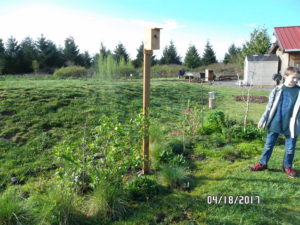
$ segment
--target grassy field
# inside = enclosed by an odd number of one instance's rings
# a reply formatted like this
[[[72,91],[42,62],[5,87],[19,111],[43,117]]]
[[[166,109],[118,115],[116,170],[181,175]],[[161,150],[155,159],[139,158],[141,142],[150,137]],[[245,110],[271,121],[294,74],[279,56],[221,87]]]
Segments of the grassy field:
[[[103,115],[109,116],[117,113],[119,121],[123,121],[141,111],[142,99],[142,80],[106,81],[101,81],[89,79],[83,80],[58,80],[48,76],[42,77],[19,77],[7,76],[1,77],[0,84],[0,164],[0,186],[2,194],[12,185],[11,178],[15,177],[20,181],[16,188],[29,190],[51,179],[56,170],[56,158],[54,154],[55,147],[66,139],[77,140],[85,136],[91,135],[92,129],[99,125],[99,118]],[[191,173],[195,180],[194,188],[188,192],[174,189],[171,193],[141,202],[130,204],[131,209],[127,216],[112,223],[115,224],[289,224],[300,224],[299,207],[300,193],[297,187],[300,183],[298,179],[292,180],[283,174],[280,170],[284,149],[282,145],[276,147],[267,172],[249,173],[249,166],[258,161],[259,156],[229,160],[217,156],[199,157],[193,161],[194,167]],[[216,91],[216,108],[222,110],[228,118],[242,121],[245,109],[245,102],[236,102],[233,96],[242,95],[246,92],[239,88],[221,88],[195,83],[179,82],[164,80],[151,80],[151,122],[159,125],[165,137],[173,130],[177,129],[183,110],[192,105],[200,106],[204,102],[204,113],[208,112],[207,105],[208,91]],[[226,204],[222,201],[218,204],[209,204],[207,196],[253,196],[253,204]],[[249,120],[257,121],[265,108],[265,104],[250,103]],[[268,91],[252,90],[252,95],[268,96]],[[298,157],[296,153],[294,164],[296,170],[300,167]],[[200,154],[195,147],[193,154],[198,157]],[[260,200],[258,205],[255,196],[259,196]],[[149,176],[156,179],[156,173]],[[79,202],[85,199],[80,198]]]

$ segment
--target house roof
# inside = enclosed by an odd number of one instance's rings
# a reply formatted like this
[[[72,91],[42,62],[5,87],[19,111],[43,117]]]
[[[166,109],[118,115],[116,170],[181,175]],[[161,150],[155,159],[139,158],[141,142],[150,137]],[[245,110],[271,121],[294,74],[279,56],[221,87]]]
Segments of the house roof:
[[[247,55],[246,57],[248,62],[249,61],[278,61],[278,56],[274,54],[262,54],[258,55]]]
[[[300,52],[300,26],[291,26],[289,27],[276,27],[274,28],[275,32],[274,33],[278,41],[278,43],[281,48],[283,52]]]

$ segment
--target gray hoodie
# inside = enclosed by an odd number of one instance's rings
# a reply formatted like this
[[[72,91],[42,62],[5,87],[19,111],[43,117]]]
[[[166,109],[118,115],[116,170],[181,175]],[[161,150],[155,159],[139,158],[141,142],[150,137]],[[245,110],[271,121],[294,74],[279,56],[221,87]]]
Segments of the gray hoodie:
[[[265,111],[262,116],[260,120],[260,124],[261,123],[263,128],[267,128],[272,120],[275,114],[281,94],[282,94],[282,86],[284,85],[279,85],[272,90],[269,96],[269,100]],[[292,116],[290,119],[290,123],[289,127],[291,136],[291,138],[294,138],[300,135],[300,113],[298,113],[300,108],[300,94],[298,94],[297,100],[296,100],[293,111]]]

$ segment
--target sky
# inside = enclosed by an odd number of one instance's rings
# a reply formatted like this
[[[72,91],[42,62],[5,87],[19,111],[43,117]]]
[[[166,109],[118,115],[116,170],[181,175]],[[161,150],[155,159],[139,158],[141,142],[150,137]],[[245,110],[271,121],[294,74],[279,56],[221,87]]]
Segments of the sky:
[[[232,0],[146,0],[40,0],[0,0],[0,37],[5,43],[11,35],[20,42],[26,37],[30,37],[35,40],[43,34],[48,39],[63,47],[66,37],[73,37],[81,52],[87,51],[92,55],[99,52],[101,42],[109,49],[113,51],[118,43],[123,43],[132,59],[136,57],[137,49],[144,39],[145,28],[152,27],[161,27],[160,50],[155,50],[154,55],[160,57],[164,48],[172,40],[177,48],[177,52],[183,59],[189,46],[194,44],[202,56],[206,42],[209,41],[215,52],[218,60],[222,60],[230,45],[242,46],[250,37],[251,32],[256,28],[266,28],[273,42],[274,41],[273,28],[283,26],[300,26],[299,16],[300,0],[246,0],[240,1]]]

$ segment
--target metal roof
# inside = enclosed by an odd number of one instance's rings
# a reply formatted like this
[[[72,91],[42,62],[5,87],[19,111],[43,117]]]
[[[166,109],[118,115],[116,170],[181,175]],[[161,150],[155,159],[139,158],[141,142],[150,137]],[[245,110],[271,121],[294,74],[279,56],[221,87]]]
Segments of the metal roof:
[[[247,60],[250,61],[278,61],[278,56],[274,54],[261,54],[259,55],[247,55]]]
[[[275,27],[275,33],[274,33],[278,41],[281,48],[284,52],[300,52],[300,26],[291,26],[289,27]]]

